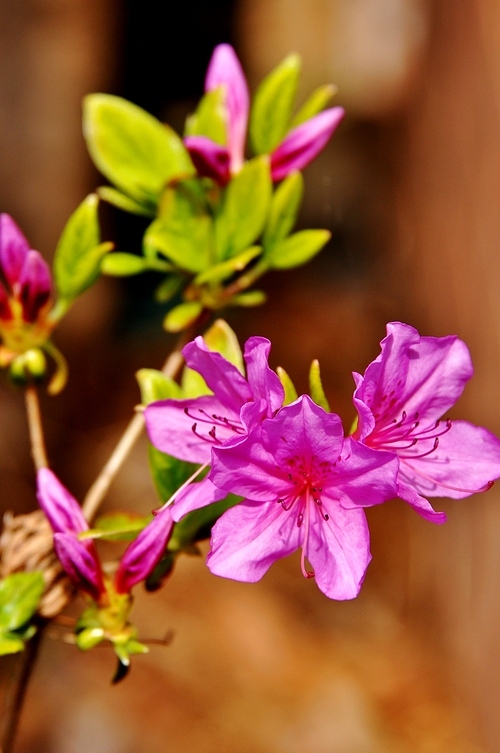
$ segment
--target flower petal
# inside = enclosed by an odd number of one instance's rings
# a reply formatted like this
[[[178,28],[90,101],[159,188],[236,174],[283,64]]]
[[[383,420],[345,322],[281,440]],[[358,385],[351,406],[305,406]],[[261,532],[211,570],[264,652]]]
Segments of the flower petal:
[[[228,361],[218,352],[209,350],[201,335],[185,346],[182,352],[188,366],[199,373],[223,406],[239,415],[242,404],[252,399],[252,395],[246,379],[234,365]]]
[[[184,143],[189,153],[193,163],[199,175],[203,177],[211,178],[221,185],[225,185],[230,180],[230,155],[226,147],[221,146],[207,137],[203,136],[189,136],[184,139]]]
[[[242,168],[249,110],[249,94],[246,79],[240,63],[233,48],[228,44],[220,44],[214,50],[207,71],[205,82],[205,90],[210,91],[224,84],[226,88],[226,102],[228,113],[228,145],[231,158],[231,170],[234,174]]]
[[[17,282],[27,254],[31,247],[19,228],[10,215],[3,213],[0,216],[0,264],[6,280],[12,289]]]
[[[299,547],[300,530],[297,526],[295,516],[287,514],[275,501],[263,503],[245,500],[239,504],[225,512],[212,528],[211,548],[207,558],[207,565],[212,573],[224,577],[247,582],[257,582],[276,560],[295,551]]]
[[[37,251],[30,250],[26,257],[19,276],[19,285],[20,287],[19,296],[23,309],[23,318],[28,322],[32,322],[36,321],[40,309],[46,304],[50,297],[51,293],[51,275],[49,267],[45,261]]]
[[[194,510],[201,508],[225,498],[227,492],[217,487],[207,478],[199,482],[192,483],[175,497],[175,501],[169,509],[171,510],[172,519],[177,522],[188,513]]]
[[[95,601],[99,601],[100,596],[105,590],[100,563],[93,542],[81,542],[72,533],[54,533],[54,547],[56,554],[71,582],[76,588],[89,594]]]
[[[151,522],[142,530],[134,541],[128,546],[120,560],[119,566],[114,579],[116,591],[120,593],[128,593],[139,581],[146,579],[159,561],[164,551],[171,534],[174,524],[169,507],[159,511]]]
[[[334,509],[330,503],[328,508],[329,519],[325,521],[316,509],[315,514],[316,520],[312,520],[306,545],[305,554],[313,568],[316,582],[321,591],[331,599],[342,600],[355,598],[359,593],[371,556],[369,548],[369,533],[365,513],[360,509],[345,510],[338,503]]]
[[[344,109],[340,107],[335,107],[323,111],[290,131],[271,155],[271,174],[273,181],[279,181],[286,177],[292,170],[301,170],[307,166],[327,144],[330,138],[344,117]]]
[[[254,400],[264,399],[268,406],[268,417],[272,416],[283,405],[284,397],[284,389],[276,373],[268,366],[268,360],[271,347],[270,341],[262,337],[251,337],[246,341],[244,351],[244,359],[246,366],[248,383]]]
[[[37,498],[40,506],[49,521],[54,533],[65,532],[79,533],[88,529],[88,524],[77,501],[61,483],[52,471],[47,468],[43,468],[38,471],[37,478]]]
[[[324,494],[340,501],[343,507],[347,508],[371,506],[382,503],[397,496],[398,491],[397,482],[399,463],[395,454],[370,448],[350,438],[345,438],[342,452],[335,467],[335,473],[331,475],[329,484],[325,483]]]

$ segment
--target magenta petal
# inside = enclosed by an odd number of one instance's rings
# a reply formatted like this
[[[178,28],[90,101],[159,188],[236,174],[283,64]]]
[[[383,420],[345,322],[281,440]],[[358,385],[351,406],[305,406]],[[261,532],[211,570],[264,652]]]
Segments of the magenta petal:
[[[240,417],[227,409],[215,396],[203,396],[195,399],[178,400],[172,399],[155,402],[147,406],[144,412],[148,434],[152,444],[163,452],[179,459],[194,463],[203,464],[210,462],[212,447],[214,443],[213,433],[214,427],[217,440],[224,441],[234,436],[233,421],[238,422]],[[228,421],[210,420],[213,415],[225,417]]]
[[[418,457],[418,451],[413,459],[408,451],[400,461],[400,484],[412,486],[421,496],[443,496],[459,499],[467,497],[476,492],[485,491],[496,479],[500,478],[500,440],[487,430],[464,421],[452,421],[451,430],[439,437],[439,444],[435,451],[424,457]],[[407,499],[403,491],[400,495]]]
[[[252,399],[252,394],[245,378],[235,366],[224,358],[220,353],[209,350],[202,337],[198,336],[184,347],[182,351],[187,364],[191,368],[201,374],[210,389],[225,408],[238,413],[242,404]]]
[[[8,214],[2,213],[0,216],[0,264],[5,277],[11,288],[17,283],[21,270],[30,247],[28,242],[15,222]]]
[[[52,471],[47,468],[43,468],[38,471],[37,478],[37,498],[40,506],[47,518],[54,532],[59,533],[73,532],[77,534],[88,529],[88,524],[78,503],[64,486],[60,482]]]
[[[185,489],[176,496],[174,502],[170,508],[173,521],[177,522],[188,513],[195,510],[221,500],[228,495],[226,491],[217,488],[207,477],[200,482],[192,483]]]
[[[244,357],[246,366],[248,383],[254,400],[263,399],[267,405],[267,414],[270,418],[283,405],[284,397],[284,389],[276,373],[269,368],[268,359],[271,347],[270,341],[261,337],[250,337],[245,344]]]
[[[359,593],[371,556],[369,548],[369,533],[365,513],[360,509],[345,510],[340,505],[336,505],[334,511],[330,505],[329,510],[330,516],[328,521],[321,520],[318,510],[316,514],[318,520],[311,527],[305,551],[306,556],[313,568],[316,582],[321,591],[331,599],[342,600],[355,598]]]
[[[54,533],[54,547],[56,554],[71,582],[76,588],[89,594],[95,601],[99,601],[100,595],[105,592],[100,564],[93,542],[81,542],[73,535],[69,533]]]
[[[246,79],[240,63],[233,48],[228,44],[221,44],[216,47],[212,55],[207,71],[205,82],[205,90],[210,91],[222,85],[226,88],[226,103],[228,111],[228,145],[231,158],[231,169],[234,174],[242,168],[249,110],[249,94]]]
[[[397,457],[392,453],[370,448],[350,438],[345,438],[342,453],[337,463],[338,479],[337,485],[333,484],[326,494],[339,500],[343,507],[349,508],[356,507],[366,507],[379,504],[397,496],[397,477],[399,465]]]
[[[19,296],[23,309],[23,318],[28,322],[34,322],[36,319],[41,308],[46,304],[50,297],[51,293],[51,274],[48,265],[37,251],[30,250],[26,257],[19,276]]]
[[[221,185],[225,185],[230,180],[230,156],[227,148],[218,144],[207,137],[194,135],[185,138],[184,143],[189,153],[193,163],[199,176],[211,178]]]
[[[9,297],[6,290],[4,286],[0,283],[0,320],[5,321],[10,321],[13,317],[12,310],[10,304]]]
[[[169,508],[163,508],[146,527],[142,530],[138,536],[126,549],[121,559],[115,578],[115,588],[118,593],[128,593],[139,582],[147,578],[161,558],[170,537],[173,527],[173,521]]]
[[[220,576],[240,581],[253,582],[260,580],[269,568],[277,559],[290,554],[298,548],[300,543],[300,531],[295,522],[295,517],[285,514],[280,506],[274,501],[262,503],[245,500],[224,513],[212,529],[211,549],[207,559],[207,564],[211,572]]]
[[[446,522],[447,518],[446,513],[435,510],[427,499],[418,493],[414,487],[408,484],[404,483],[404,473],[400,473],[401,483],[398,484],[398,497],[408,503],[421,517],[430,522],[440,525]]]
[[[324,111],[306,121],[289,132],[271,155],[271,173],[273,181],[279,181],[286,177],[292,170],[301,170],[309,164],[326,145],[332,135],[344,117],[344,111],[342,107],[335,107]]]

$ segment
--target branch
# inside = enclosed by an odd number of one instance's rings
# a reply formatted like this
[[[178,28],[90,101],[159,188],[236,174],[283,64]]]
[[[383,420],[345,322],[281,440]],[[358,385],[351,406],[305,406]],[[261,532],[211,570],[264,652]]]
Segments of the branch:
[[[25,390],[25,399],[32,457],[37,471],[44,467],[48,467],[48,462],[44,439],[37,388],[32,385],[28,385]]]

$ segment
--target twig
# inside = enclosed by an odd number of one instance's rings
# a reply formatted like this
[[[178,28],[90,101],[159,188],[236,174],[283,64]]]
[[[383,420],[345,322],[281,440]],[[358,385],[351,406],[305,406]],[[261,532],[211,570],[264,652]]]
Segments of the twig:
[[[145,423],[143,413],[137,413],[131,420],[106,464],[95,481],[90,488],[85,498],[82,506],[83,512],[87,520],[91,520],[108,491],[119,470],[142,433]],[[183,363],[183,358],[179,350],[175,350],[168,358],[162,370],[166,376],[174,378]]]
[[[31,447],[31,453],[37,471],[44,467],[48,467],[48,462],[44,439],[37,388],[32,385],[28,385],[25,390],[25,400]]]

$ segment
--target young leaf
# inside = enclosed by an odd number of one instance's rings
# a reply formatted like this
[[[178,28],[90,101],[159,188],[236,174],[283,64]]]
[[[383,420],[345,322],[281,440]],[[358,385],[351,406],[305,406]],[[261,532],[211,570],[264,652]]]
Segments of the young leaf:
[[[261,246],[251,246],[251,247],[225,261],[210,267],[199,274],[193,281],[195,285],[201,285],[207,283],[220,283],[227,279],[236,273],[244,270],[250,262],[261,254],[263,250]]]
[[[295,224],[302,199],[304,186],[302,174],[299,172],[292,172],[278,185],[272,197],[269,215],[264,231],[263,240],[263,244],[266,252],[288,235]]]
[[[226,98],[224,86],[219,86],[210,91],[206,92],[200,101],[198,106],[196,112],[187,118],[185,133],[186,136],[197,135],[202,135],[221,145],[227,145],[227,135],[225,99]]]
[[[278,366],[276,370],[278,376],[280,380],[285,391],[284,405],[287,405],[293,402],[298,398],[298,394],[296,389],[291,379],[288,374],[283,368]]]
[[[0,631],[0,656],[16,653],[24,650],[25,644],[22,638],[14,633]]]
[[[269,167],[269,159],[264,156],[255,158],[247,162],[235,178],[228,184],[222,206],[215,220],[215,226],[217,258],[223,260],[230,258],[253,244],[262,232],[268,213],[272,190],[272,185]]]
[[[203,309],[203,305],[197,301],[193,301],[180,304],[171,310],[164,319],[163,324],[164,328],[169,332],[180,332],[188,327],[195,322],[200,315]]]
[[[112,276],[132,276],[147,271],[149,268],[147,261],[144,257],[133,254],[118,252],[106,256],[102,261],[101,266],[101,273]]]
[[[195,471],[196,465],[178,459],[163,453],[151,444],[148,447],[149,465],[156,491],[161,504],[165,503]]]
[[[294,117],[290,125],[290,129],[294,128],[322,111],[327,105],[332,97],[337,93],[338,89],[335,85],[327,84],[315,90],[306,101]]]
[[[89,194],[70,217],[63,231],[56,248],[54,259],[54,277],[59,297],[69,302],[85,291],[98,277],[102,258],[113,246],[109,243],[100,243],[100,233],[98,217],[98,206],[99,200],[97,194]]]
[[[130,541],[135,539],[140,531],[150,522],[152,516],[146,516],[125,512],[115,512],[104,513],[95,522],[93,528],[82,533],[79,537],[81,540],[90,539],[100,539],[110,541]]]
[[[262,82],[256,92],[250,118],[250,137],[253,149],[256,154],[268,154],[278,145],[288,130],[296,94],[300,72],[301,61],[298,55],[290,55],[281,62]]]
[[[152,402],[172,398],[182,398],[182,392],[180,386],[172,379],[159,370],[143,368],[136,372],[136,376],[141,393],[141,401],[143,405],[147,405]]]
[[[156,302],[163,303],[170,301],[180,290],[184,282],[183,276],[171,274],[165,278],[156,289],[154,293],[154,298]]]
[[[251,291],[245,292],[235,295],[230,299],[230,303],[232,306],[249,307],[259,306],[265,303],[267,299],[267,296],[265,292],[260,290],[253,290]]]
[[[311,364],[309,375],[310,391],[310,395],[314,402],[328,412],[330,412],[330,407],[323,388],[320,372],[319,360],[314,360]]]
[[[149,208],[135,201],[111,186],[102,186],[96,189],[96,192],[102,200],[126,212],[142,216],[151,217],[155,217],[155,212],[153,208]]]
[[[44,590],[44,580],[41,572],[24,572],[12,574],[0,581],[0,630],[9,631],[17,630],[30,620],[36,610]]]
[[[295,267],[306,263],[318,253],[330,239],[331,234],[328,230],[304,230],[293,234],[283,240],[273,247],[265,256],[266,260],[270,267],[277,269],[286,269]]]
[[[194,175],[194,168],[180,137],[170,128],[139,107],[119,97],[106,94],[90,94],[84,100],[84,133],[90,154],[98,169],[120,190],[139,203],[150,207],[157,203],[164,186],[173,180]]]

